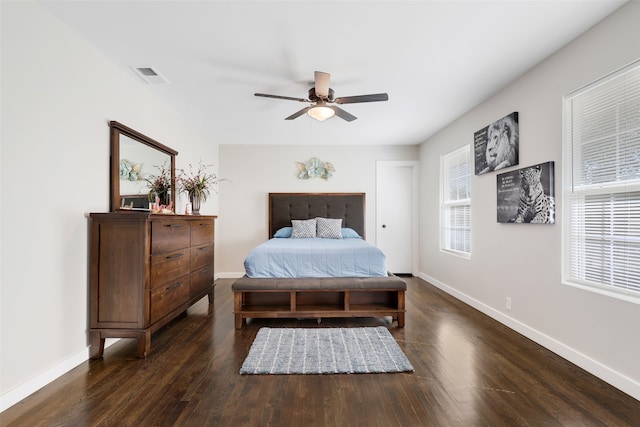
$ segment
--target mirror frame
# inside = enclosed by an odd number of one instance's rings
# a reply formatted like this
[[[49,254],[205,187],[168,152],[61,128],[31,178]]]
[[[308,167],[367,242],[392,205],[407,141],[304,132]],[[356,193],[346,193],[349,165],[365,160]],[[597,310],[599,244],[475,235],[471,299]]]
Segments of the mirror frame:
[[[171,198],[175,212],[176,200],[176,187],[175,158],[178,152],[143,134],[116,121],[109,121],[110,131],[110,143],[111,147],[110,168],[110,211],[115,211],[119,210],[121,197],[120,192],[120,172],[119,168],[120,162],[120,135],[124,135],[145,145],[169,155],[171,163],[170,167],[171,177]]]

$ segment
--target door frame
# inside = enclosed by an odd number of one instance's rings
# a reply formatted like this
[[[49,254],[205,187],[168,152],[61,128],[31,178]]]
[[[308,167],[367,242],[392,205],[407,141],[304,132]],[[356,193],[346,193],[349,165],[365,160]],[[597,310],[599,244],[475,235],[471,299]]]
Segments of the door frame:
[[[377,160],[376,165],[376,232],[375,236],[376,240],[376,244],[378,244],[378,231],[381,229],[382,223],[380,214],[382,210],[382,198],[380,193],[381,171],[386,168],[410,167],[412,170],[412,188],[411,195],[413,208],[411,212],[411,221],[412,237],[411,246],[412,258],[411,263],[412,269],[411,273],[414,277],[418,275],[418,262],[419,258],[418,254],[419,244],[418,214],[419,202],[418,198],[419,172],[419,161],[415,160],[397,161],[391,161]]]

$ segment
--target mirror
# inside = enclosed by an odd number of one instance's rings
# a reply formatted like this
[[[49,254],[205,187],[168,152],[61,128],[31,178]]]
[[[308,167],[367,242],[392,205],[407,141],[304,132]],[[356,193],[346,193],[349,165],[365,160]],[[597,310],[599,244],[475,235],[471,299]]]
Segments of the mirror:
[[[111,191],[110,210],[115,211],[120,209],[149,210],[150,189],[147,180],[152,176],[158,176],[164,168],[170,175],[171,190],[168,196],[175,208],[175,195],[176,182],[175,171],[175,157],[178,152],[116,121],[110,121],[111,157],[111,166],[110,170]]]

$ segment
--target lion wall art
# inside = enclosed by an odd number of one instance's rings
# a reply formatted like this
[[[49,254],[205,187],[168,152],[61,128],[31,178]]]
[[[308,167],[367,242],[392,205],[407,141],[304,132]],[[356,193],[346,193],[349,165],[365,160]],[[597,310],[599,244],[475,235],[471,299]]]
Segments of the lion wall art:
[[[514,112],[492,123],[486,127],[474,133],[475,174],[478,175],[516,165],[518,164],[519,140],[518,112]]]

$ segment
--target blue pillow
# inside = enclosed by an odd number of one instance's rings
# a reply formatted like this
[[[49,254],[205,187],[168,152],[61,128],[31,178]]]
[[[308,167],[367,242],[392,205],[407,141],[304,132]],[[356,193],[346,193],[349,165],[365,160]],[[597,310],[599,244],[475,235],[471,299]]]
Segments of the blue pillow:
[[[342,228],[341,231],[343,239],[346,238],[361,238],[358,233],[354,230],[350,228]]]
[[[278,230],[277,230],[273,236],[275,238],[291,238],[293,228],[291,227],[284,227]]]

